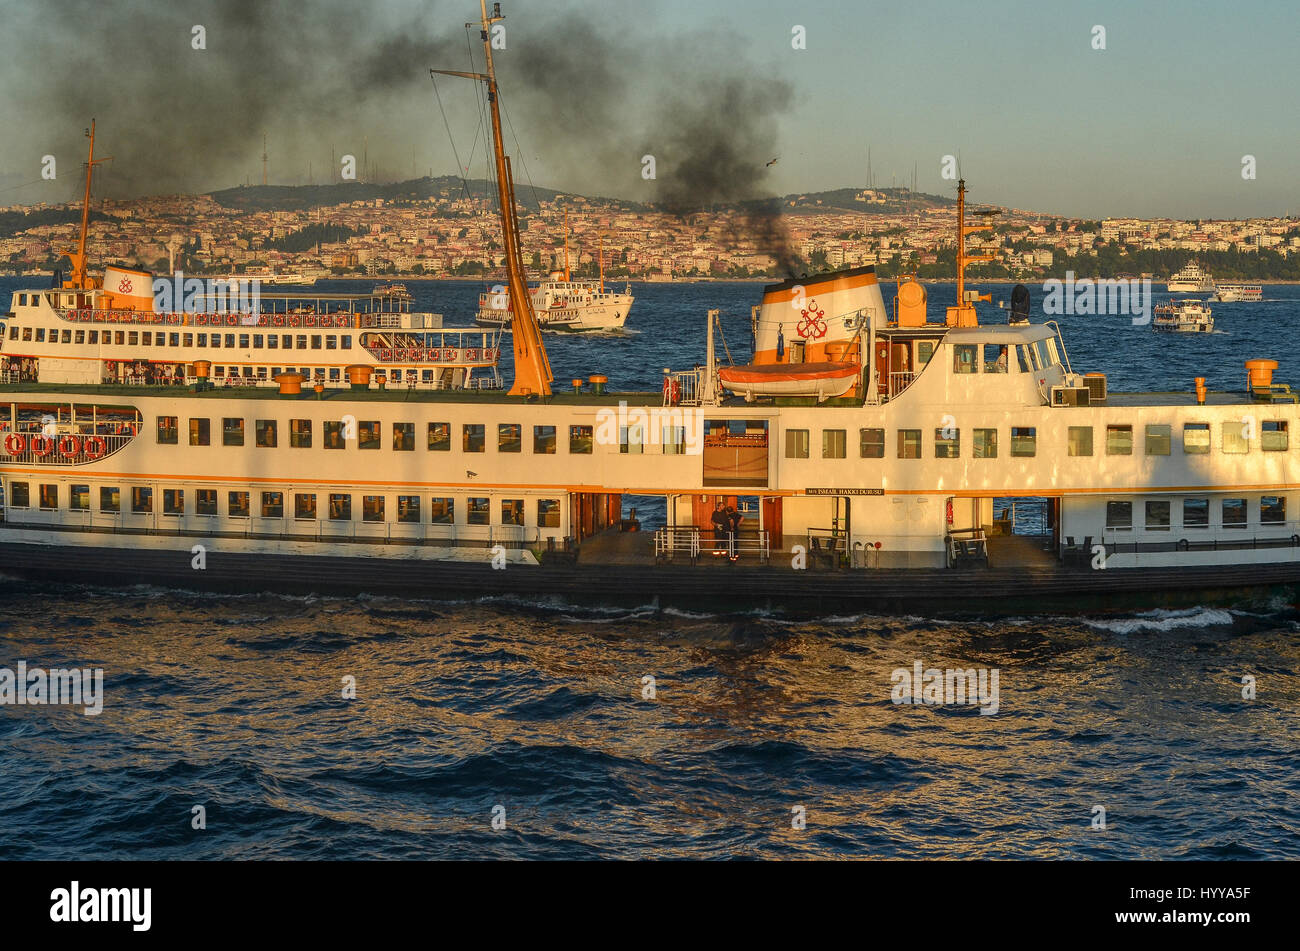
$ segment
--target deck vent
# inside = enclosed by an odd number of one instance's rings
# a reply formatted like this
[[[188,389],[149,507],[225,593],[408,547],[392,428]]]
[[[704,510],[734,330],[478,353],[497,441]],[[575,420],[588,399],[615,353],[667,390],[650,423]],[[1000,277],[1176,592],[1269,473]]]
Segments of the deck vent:
[[[1090,400],[1092,404],[1104,403],[1107,399],[1107,381],[1104,373],[1087,373],[1084,377],[1084,382],[1090,394]]]

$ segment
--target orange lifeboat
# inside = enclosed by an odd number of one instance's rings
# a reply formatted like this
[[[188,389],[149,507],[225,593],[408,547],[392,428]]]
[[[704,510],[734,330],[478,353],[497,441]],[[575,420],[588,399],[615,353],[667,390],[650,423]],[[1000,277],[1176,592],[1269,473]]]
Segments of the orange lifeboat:
[[[750,401],[760,396],[815,397],[819,402],[845,395],[857,384],[862,368],[856,363],[823,362],[798,364],[759,364],[722,368],[718,370],[718,378],[724,387]]]

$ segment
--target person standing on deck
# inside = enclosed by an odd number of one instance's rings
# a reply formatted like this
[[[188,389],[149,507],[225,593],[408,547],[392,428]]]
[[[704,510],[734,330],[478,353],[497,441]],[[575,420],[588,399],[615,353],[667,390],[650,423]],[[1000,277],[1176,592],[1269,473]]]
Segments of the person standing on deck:
[[[730,523],[722,500],[716,502],[715,508],[711,515],[711,521],[713,526],[714,548],[713,555],[723,554],[720,546],[723,539],[729,531]]]
[[[737,550],[737,538],[740,526],[743,521],[743,517],[734,506],[728,505],[726,509],[728,549],[729,558],[732,563],[737,562],[739,558]]]

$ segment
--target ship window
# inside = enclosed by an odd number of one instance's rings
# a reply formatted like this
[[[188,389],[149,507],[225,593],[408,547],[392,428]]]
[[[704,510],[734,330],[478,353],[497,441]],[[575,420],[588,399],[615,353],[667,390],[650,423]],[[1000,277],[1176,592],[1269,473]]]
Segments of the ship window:
[[[268,334],[266,340],[267,349],[278,349],[279,337],[274,334]]]
[[[974,374],[976,370],[976,360],[977,346],[968,344],[954,345],[954,362],[953,371],[957,374]]]
[[[217,490],[213,489],[198,489],[196,492],[196,511],[198,515],[205,516],[216,516],[218,513]]]
[[[68,344],[72,342],[71,337],[71,329],[63,329],[61,335],[61,343]]]
[[[1170,502],[1162,500],[1150,500],[1145,503],[1145,530],[1150,531],[1168,531],[1170,527]]]
[[[163,515],[181,516],[185,514],[184,490],[176,489],[163,489]]]
[[[1245,499],[1223,499],[1221,504],[1222,524],[1224,529],[1245,529],[1247,525],[1247,511]]]
[[[259,334],[253,334],[253,348],[263,348],[263,335]]]
[[[1134,524],[1134,505],[1129,501],[1107,501],[1106,506],[1106,528],[1119,530],[1130,529]]]
[[[1249,452],[1248,431],[1249,421],[1230,420],[1223,423],[1222,428],[1222,449],[1225,454],[1241,454]]]
[[[210,446],[210,420],[206,418],[190,418],[189,423],[189,445],[194,446]]]
[[[502,499],[501,504],[501,525],[524,526],[524,502],[520,500]]]
[[[90,507],[90,493],[88,485],[74,485],[70,486],[70,500],[69,505],[71,510],[84,511],[88,511]]]
[[[281,344],[283,349],[293,349],[293,339],[292,335],[284,334],[286,335],[281,335]]]
[[[359,448],[365,450],[376,450],[381,449],[382,441],[380,425],[380,421],[362,421],[357,423],[358,431],[358,440]]]
[[[1036,455],[1036,427],[1011,427],[1011,457],[1032,457]]]
[[[307,335],[296,335],[295,345],[298,350],[307,349]]]
[[[397,522],[402,523],[420,523],[420,497],[404,495],[397,497]]]
[[[45,342],[45,328],[37,328],[36,333],[36,342]],[[130,336],[134,337],[135,333]]]
[[[22,338],[24,342],[28,342],[32,341],[32,335],[33,329],[30,327],[24,327],[22,330]]]
[[[450,498],[431,498],[431,524],[454,524],[454,500]]]
[[[785,458],[805,459],[809,458],[810,446],[810,431],[806,429],[788,429],[786,434]]]
[[[15,325],[10,326],[9,337],[10,340],[17,340],[19,333],[19,328]]]
[[[1036,369],[1043,369],[1054,365],[1056,361],[1054,351],[1053,341],[1046,339],[1034,341],[1033,347]]]
[[[296,493],[294,507],[295,519],[304,520],[315,520],[317,508],[316,503],[316,495],[313,493]]]
[[[27,306],[27,294],[23,293],[18,295],[18,302],[20,306]]]
[[[1024,345],[1017,345],[1015,349],[1017,354],[1019,369],[1021,373],[1031,373],[1033,368],[1028,346]]]
[[[244,418],[223,418],[223,446],[244,446]]]
[[[1171,426],[1166,424],[1147,424],[1145,432],[1145,450],[1147,455],[1157,455],[1166,456],[1170,455],[1171,445]]]
[[[1072,457],[1093,456],[1093,427],[1073,427],[1068,428],[1067,444],[1068,448],[1068,455]]]
[[[79,345],[83,345],[85,342],[86,331],[80,329],[75,332],[74,339],[75,344]]]
[[[899,459],[921,459],[921,430],[909,430],[899,430],[897,434],[897,451]]]
[[[385,522],[385,497],[380,495],[364,495],[363,500],[363,522]]]
[[[1007,345],[985,344],[983,348],[983,373],[1008,373],[1008,362]]]
[[[451,427],[449,422],[430,422],[427,428],[427,448],[431,451],[451,451]]]
[[[337,521],[351,521],[351,494],[329,494],[329,519]]]
[[[168,345],[172,347],[178,347],[180,343],[180,335],[177,333],[171,333],[169,336],[169,341]],[[158,341],[160,346],[163,345],[163,334],[158,334]]]
[[[490,499],[481,497],[473,497],[468,499],[467,506],[467,523],[473,525],[490,525]]]
[[[88,343],[92,345],[98,345],[99,332],[96,330],[90,330],[88,333]],[[108,343],[108,335],[106,331],[105,336],[105,343]]]
[[[954,427],[947,426],[935,429],[935,458],[960,458],[960,430]]]
[[[194,334],[192,333],[185,333],[183,336],[183,347],[189,348],[193,346]]]
[[[59,343],[59,339],[57,330],[51,330],[49,343],[52,345],[56,345]]]
[[[560,524],[560,500],[537,500],[537,526],[545,528],[558,528]]]
[[[414,451],[414,423],[393,423],[393,451]]]
[[[132,504],[132,512],[137,513],[149,513],[153,511],[152,502],[152,487],[141,487],[137,486],[132,488],[131,492]]]
[[[661,430],[661,440],[662,450],[665,455],[685,455],[686,430],[684,426],[663,426]]]
[[[125,334],[123,331],[116,331],[114,334],[114,342],[116,346],[124,346]],[[105,337],[107,338],[109,332],[105,331]]]
[[[1208,454],[1210,450],[1210,432],[1209,423],[1197,422],[1195,423],[1185,423],[1183,429],[1183,442],[1185,454]]]
[[[224,346],[227,348],[233,348],[236,346],[235,342],[236,334],[224,334]]]
[[[1262,422],[1261,437],[1261,448],[1265,451],[1285,451],[1289,448],[1288,425],[1286,421],[1276,420],[1267,420]]]
[[[140,333],[133,331],[129,331],[127,334],[127,346],[135,346],[139,345],[139,341]]]
[[[39,507],[42,509],[58,509],[58,488],[57,484],[39,484]]]
[[[337,350],[337,335],[326,335],[325,340],[326,345],[325,350]]]
[[[463,424],[463,451],[471,453],[485,453],[485,426],[481,424]]]
[[[998,458],[998,431],[994,428],[978,428],[973,431],[973,458]]]
[[[1209,510],[1208,499],[1200,498],[1188,498],[1183,500],[1183,527],[1188,529],[1203,528],[1208,528],[1209,522]]]
[[[569,453],[574,454],[591,454],[593,450],[593,426],[569,426]]]
[[[936,345],[934,341],[918,341],[916,345],[916,363],[918,370],[927,366],[933,356]]]
[[[885,430],[873,428],[862,428],[860,432],[860,458],[883,458],[885,445]]]
[[[331,367],[329,370],[329,380],[332,382],[337,382],[341,379],[339,367]]]
[[[318,350],[322,349],[322,335],[311,335],[311,349]]]
[[[846,458],[846,446],[847,442],[845,430],[823,430],[822,458],[827,459],[841,459]]]
[[[344,424],[340,421],[324,421],[323,426],[323,444],[325,449],[341,450],[346,449],[344,435]]]
[[[538,454],[556,454],[556,426],[534,426],[533,453]]]
[[[351,335],[343,335],[340,337],[341,345],[341,349],[348,350],[352,348],[352,339]]]
[[[212,348],[221,348],[221,335],[215,333],[211,335],[209,346]]]
[[[207,333],[198,333],[197,336],[197,347],[207,347]]]
[[[1286,497],[1265,496],[1260,498],[1260,523],[1265,524],[1285,523],[1286,519]]]
[[[640,423],[619,427],[620,454],[641,454],[644,450],[644,428]]]
[[[141,346],[152,346],[152,332],[143,332],[141,335]]]
[[[110,512],[115,513],[120,512],[120,491],[118,487],[112,487],[102,486],[100,489],[100,502],[99,507],[101,512]]]
[[[266,491],[261,494],[261,514],[263,518],[284,518],[284,493],[277,491]]]
[[[1131,425],[1107,425],[1106,430],[1106,455],[1132,455],[1133,434]]]
[[[312,421],[308,419],[290,419],[290,448],[311,448],[312,442]]]
[[[255,443],[257,447],[266,448],[275,448],[278,444],[277,420],[255,420]]]
[[[509,453],[518,453],[522,451],[522,428],[520,424],[498,424],[498,452]]]
[[[157,440],[158,444],[178,445],[178,416],[157,416]]]

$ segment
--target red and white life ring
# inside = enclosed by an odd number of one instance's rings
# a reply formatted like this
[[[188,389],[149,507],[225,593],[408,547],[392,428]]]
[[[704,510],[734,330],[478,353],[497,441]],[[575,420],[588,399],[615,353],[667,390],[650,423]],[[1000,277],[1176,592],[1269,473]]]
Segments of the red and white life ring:
[[[75,458],[81,451],[82,447],[80,441],[74,435],[68,434],[61,437],[58,441],[58,449],[59,455],[65,458]]]
[[[101,436],[95,435],[88,436],[84,443],[84,452],[88,459],[97,459],[103,456],[107,449],[107,443]]]
[[[43,434],[35,434],[30,441],[30,449],[33,454],[42,457],[47,456],[55,449],[55,440]]]
[[[5,438],[5,446],[6,452],[10,455],[19,455],[26,451],[27,447],[27,442],[26,437],[18,433],[10,433]]]

